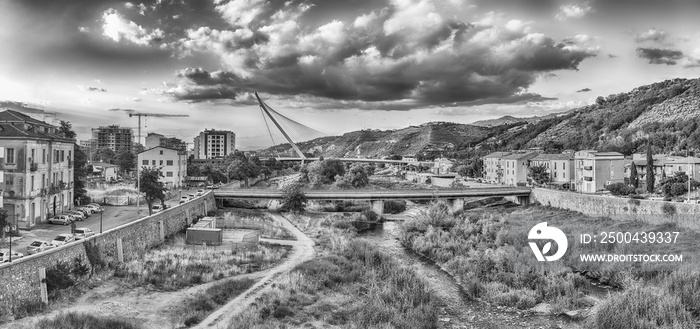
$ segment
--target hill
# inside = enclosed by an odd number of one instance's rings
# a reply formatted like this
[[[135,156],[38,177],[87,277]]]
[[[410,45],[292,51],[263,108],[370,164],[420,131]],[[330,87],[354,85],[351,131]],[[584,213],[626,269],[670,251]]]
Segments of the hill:
[[[458,158],[469,158],[486,154],[492,151],[542,147],[548,152],[558,152],[565,149],[596,149],[602,151],[616,151],[627,155],[642,151],[647,140],[651,140],[655,152],[680,152],[686,149],[700,152],[700,79],[674,79],[638,87],[630,92],[598,97],[595,104],[542,117],[520,118],[509,116],[497,119],[481,121],[471,125],[442,122],[436,122],[389,131],[367,130],[351,132],[341,136],[325,137],[299,144],[302,150],[326,157],[369,157],[376,158],[393,155],[418,154],[429,158],[441,155]],[[278,152],[289,150],[290,145],[278,145]],[[271,154],[269,148],[266,153]]]

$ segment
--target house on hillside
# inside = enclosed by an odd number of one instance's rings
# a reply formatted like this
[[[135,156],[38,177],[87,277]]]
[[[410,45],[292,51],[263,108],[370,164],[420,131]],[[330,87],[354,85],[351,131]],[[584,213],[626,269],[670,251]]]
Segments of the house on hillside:
[[[539,154],[530,160],[530,167],[537,166],[542,166],[546,168],[546,172],[549,174],[549,184],[561,185],[570,184],[574,179],[574,166],[573,164],[574,158],[572,154]],[[527,176],[530,176],[529,171]]]
[[[586,193],[595,193],[599,191],[604,190],[607,185],[615,183],[625,182],[625,167],[630,161],[625,159],[621,153],[615,152],[600,152],[593,150],[577,151],[574,156],[574,163],[575,177],[574,182],[576,191]]]
[[[453,165],[454,165],[454,161],[451,160],[446,158],[439,158],[434,160],[434,164],[432,170],[433,173],[437,175],[441,175],[450,173],[450,171]]]
[[[93,175],[101,177],[106,182],[113,182],[118,179],[118,175],[119,167],[118,165],[101,162],[95,162],[91,164],[93,169]]]
[[[505,185],[515,186],[527,184],[527,180],[529,171],[529,162],[539,154],[538,152],[524,151],[520,152],[515,152],[502,157],[501,159],[503,167],[503,181]]]
[[[483,157],[482,156],[483,166],[483,175],[485,182],[493,184],[503,184],[503,169],[502,158],[510,154],[510,152],[494,152]]]

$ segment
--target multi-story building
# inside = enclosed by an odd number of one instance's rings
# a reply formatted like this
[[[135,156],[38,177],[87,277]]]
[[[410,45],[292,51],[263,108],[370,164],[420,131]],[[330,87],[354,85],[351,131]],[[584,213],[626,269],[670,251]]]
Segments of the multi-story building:
[[[571,183],[574,179],[574,175],[573,154],[540,154],[530,160],[530,167],[538,166],[542,166],[546,168],[546,171],[549,175],[550,184],[564,185],[562,184]]]
[[[118,125],[110,125],[108,126],[102,126],[92,129],[92,137],[95,141],[96,148],[108,148],[117,153],[124,151],[132,152],[133,142],[133,133],[131,128],[122,128]]]
[[[0,147],[4,147],[4,174],[3,207],[7,211],[8,217],[21,229],[31,229],[38,223],[56,214],[72,208],[73,202],[73,157],[75,141],[67,138],[58,132],[58,128],[45,122],[38,120],[19,112],[11,110],[0,111]]]
[[[150,149],[154,147],[161,146],[168,148],[175,149],[181,151],[187,151],[187,143],[177,138],[171,137],[167,137],[163,135],[155,133],[149,133],[146,137],[145,149]]]
[[[576,191],[587,193],[594,193],[604,189],[607,185],[615,183],[624,182],[625,174],[625,166],[627,162],[622,154],[617,152],[599,152],[592,150],[580,151],[574,154],[575,185]]]
[[[451,170],[454,164],[454,162],[453,161],[446,158],[438,158],[434,160],[433,170],[432,168],[433,173],[439,175],[448,174]]]
[[[92,155],[93,155],[97,148],[97,144],[96,140],[92,139],[87,139],[89,140],[81,140],[78,145],[82,148],[82,150],[86,155],[88,159],[92,159]]]
[[[196,159],[204,159],[221,158],[235,152],[235,135],[232,131],[215,130],[211,130],[205,130],[196,137],[194,139],[194,153]]]
[[[665,173],[667,177],[671,177],[680,172],[686,173],[691,179],[698,181],[700,180],[700,158],[694,157],[679,157],[665,162],[664,167]]]
[[[159,146],[145,150],[138,154],[138,168],[160,168],[163,175],[161,180],[167,188],[178,188],[184,186],[186,176],[187,176],[187,153],[182,151]]]
[[[529,161],[537,156],[539,152],[526,151],[522,152],[517,152],[506,155],[501,158],[501,163],[503,167],[503,184],[508,185],[515,186],[519,184],[527,184],[527,180],[529,169]]]
[[[504,181],[503,178],[504,171],[503,170],[502,158],[510,154],[510,152],[494,152],[483,157],[482,156],[483,166],[483,175],[485,182],[493,184],[503,184]]]

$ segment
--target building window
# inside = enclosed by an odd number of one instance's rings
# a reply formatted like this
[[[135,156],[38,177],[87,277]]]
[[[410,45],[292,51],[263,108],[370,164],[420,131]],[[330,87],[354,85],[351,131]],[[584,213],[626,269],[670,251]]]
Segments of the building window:
[[[557,164],[558,163],[554,162],[554,167],[555,171],[557,168]]]
[[[168,166],[172,166],[173,164],[173,160],[167,160],[166,163]]]
[[[46,180],[46,175],[44,174],[42,174],[42,188],[45,188]]]
[[[566,162],[563,162],[562,167],[563,170],[566,170]]]
[[[35,190],[35,179],[34,175],[31,176],[31,180],[30,191],[31,191]]]
[[[35,162],[35,149],[31,149],[31,155],[30,162]]]
[[[14,164],[15,162],[15,157],[14,148],[7,148],[6,151],[6,162],[9,164]]]
[[[142,165],[143,165],[147,166],[148,164],[148,160],[142,160]]]
[[[163,155],[163,150],[160,150],[159,153],[161,155]]]
[[[166,171],[166,177],[173,177],[173,172],[168,171],[167,173]]]
[[[159,165],[162,166],[163,166],[163,160],[159,160]]]
[[[60,152],[60,158],[61,160],[59,161],[64,162],[65,162],[65,152],[66,151],[62,150]]]
[[[155,166],[156,164],[156,160],[152,160],[152,165]]]

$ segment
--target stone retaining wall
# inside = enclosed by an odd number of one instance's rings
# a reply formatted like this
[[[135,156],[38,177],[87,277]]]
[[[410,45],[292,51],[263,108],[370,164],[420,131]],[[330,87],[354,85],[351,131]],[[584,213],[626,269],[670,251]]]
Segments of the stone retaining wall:
[[[585,194],[539,188],[533,188],[530,197],[530,202],[537,202],[542,205],[575,211],[594,216],[604,216],[620,220],[642,220],[654,224],[672,222],[684,227],[692,229],[700,229],[700,204],[693,204],[637,199],[598,195]]]
[[[118,262],[118,253],[117,248],[118,240],[121,239],[124,262],[132,259],[145,250],[163,242],[162,236],[170,236],[180,231],[198,216],[205,216],[207,211],[216,209],[215,200],[212,192],[208,191],[204,195],[186,203],[165,210],[150,216],[128,223],[92,237],[71,243],[67,245],[7,263],[0,264],[0,314],[4,315],[11,311],[13,306],[41,301],[41,292],[39,274],[39,268],[49,269],[59,262],[64,261],[72,262],[77,257],[82,257],[85,264],[90,265],[86,251],[86,243],[97,247],[103,260],[109,264]]]

